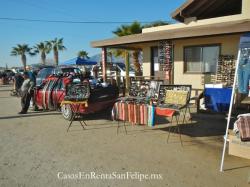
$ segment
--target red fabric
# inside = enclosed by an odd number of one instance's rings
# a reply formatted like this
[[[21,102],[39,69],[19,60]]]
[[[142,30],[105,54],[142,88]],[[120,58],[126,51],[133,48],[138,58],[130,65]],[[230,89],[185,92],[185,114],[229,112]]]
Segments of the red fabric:
[[[174,110],[164,108],[156,107],[155,112],[155,114],[161,116],[172,117],[175,112]]]

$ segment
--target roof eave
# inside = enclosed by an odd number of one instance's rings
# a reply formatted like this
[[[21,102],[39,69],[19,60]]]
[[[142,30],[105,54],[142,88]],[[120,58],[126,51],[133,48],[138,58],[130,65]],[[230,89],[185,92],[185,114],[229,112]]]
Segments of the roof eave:
[[[149,33],[145,33],[127,36],[116,38],[109,39],[96,41],[91,42],[91,46],[96,48],[118,46],[138,43],[142,43],[146,42],[163,40],[172,39],[189,38],[196,37],[209,36],[216,35],[231,34],[236,33],[249,32],[250,30],[250,20],[246,18],[246,20],[232,22],[224,23],[219,23],[208,25],[193,27],[185,27],[185,28],[153,32]]]
[[[184,3],[178,8],[173,12],[171,13],[171,17],[176,20],[178,21],[182,21],[177,18],[177,17],[180,13],[181,15],[182,10],[184,10],[186,8],[196,0],[188,0]]]

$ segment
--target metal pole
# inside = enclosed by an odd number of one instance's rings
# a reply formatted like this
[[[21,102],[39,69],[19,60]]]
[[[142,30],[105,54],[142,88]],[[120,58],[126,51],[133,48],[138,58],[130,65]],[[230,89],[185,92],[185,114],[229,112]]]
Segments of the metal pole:
[[[125,62],[126,76],[126,91],[130,90],[129,89],[130,84],[129,73],[130,66],[129,57],[129,53],[127,50],[125,53]]]
[[[108,48],[104,47],[102,49],[102,72],[103,76],[102,74],[103,78],[103,81],[106,82],[107,80],[107,69],[106,71],[107,63],[107,49]]]
[[[231,98],[229,111],[227,121],[226,133],[224,137],[224,143],[222,156],[220,168],[220,172],[223,172],[224,161],[226,148],[228,135],[228,131],[231,117],[233,102],[234,102],[234,98],[236,83],[238,70],[240,55],[241,51],[239,48],[237,59],[235,73],[234,77],[234,81],[233,85]]]

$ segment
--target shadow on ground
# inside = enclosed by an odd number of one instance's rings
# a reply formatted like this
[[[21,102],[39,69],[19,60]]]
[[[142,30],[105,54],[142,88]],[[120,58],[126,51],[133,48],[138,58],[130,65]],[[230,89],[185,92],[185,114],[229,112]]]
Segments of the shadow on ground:
[[[226,126],[227,120],[226,122],[225,115],[221,115],[209,114],[197,113],[199,114],[193,114],[192,117],[192,123],[191,121],[182,123],[183,121],[181,118],[179,123],[181,134],[183,134],[192,137],[198,137],[217,136],[223,135],[225,134]],[[155,120],[159,120],[159,128],[153,130],[169,131],[171,127],[171,126],[175,126],[175,121],[173,121],[173,124],[168,123],[169,126],[165,127],[160,127],[164,122],[161,120],[164,120],[159,118]],[[167,121],[166,118],[165,121]]]
[[[57,115],[61,115],[61,113],[57,112],[30,112],[30,113],[19,115],[19,114],[11,116],[4,116],[0,117],[0,121],[2,119],[8,119],[21,118],[34,117],[38,116],[42,116]]]

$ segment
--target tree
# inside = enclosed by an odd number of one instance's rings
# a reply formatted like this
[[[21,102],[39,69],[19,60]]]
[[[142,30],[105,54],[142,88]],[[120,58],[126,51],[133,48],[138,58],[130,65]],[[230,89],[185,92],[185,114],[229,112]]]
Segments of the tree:
[[[41,61],[43,65],[44,64],[45,66],[46,60],[46,54],[48,54],[51,50],[51,45],[47,42],[41,42],[37,44],[32,48],[34,49],[34,53],[36,54],[40,53],[41,57]]]
[[[122,25],[116,29],[116,30],[112,32],[119,37],[124,36],[135,34],[138,34],[142,32],[143,24],[142,26],[139,22],[135,21],[130,25]],[[135,72],[137,76],[142,74],[141,70],[141,66],[139,62],[138,55],[139,57],[139,50],[133,50],[133,58],[135,70]],[[115,53],[116,56],[121,56],[125,57],[124,49],[123,51],[119,50],[116,50]]]
[[[67,50],[66,49],[66,48],[63,44],[63,38],[58,39],[58,38],[53,39],[55,40],[47,41],[47,42],[50,47],[53,51],[54,55],[54,60],[56,67],[59,63],[59,51]]]
[[[35,54],[31,52],[32,48],[31,48],[26,44],[17,44],[17,46],[12,48],[11,55],[12,56],[21,56],[21,61],[24,68],[24,71],[26,71],[26,60],[27,62],[26,56],[27,54],[32,56]]]
[[[119,27],[114,31],[112,32],[116,35],[120,37],[123,36],[125,36],[134,34],[138,34],[142,32],[142,29],[143,27],[139,22],[135,21],[130,25],[122,25]]]
[[[160,26],[169,25],[169,23],[161,20],[157,21],[155,21],[149,24],[145,24],[143,27],[143,28],[147,28]]]
[[[78,57],[84,59],[88,59],[91,57],[89,57],[87,52],[83,50],[82,50],[78,52]]]

